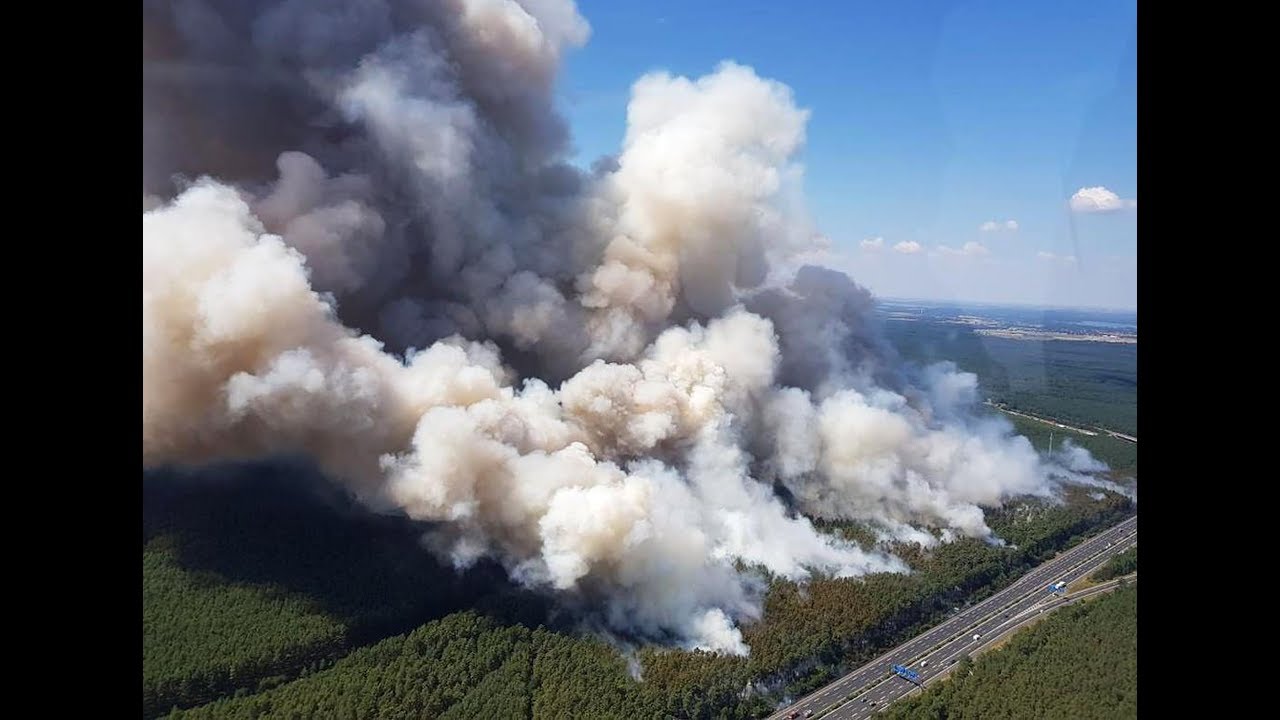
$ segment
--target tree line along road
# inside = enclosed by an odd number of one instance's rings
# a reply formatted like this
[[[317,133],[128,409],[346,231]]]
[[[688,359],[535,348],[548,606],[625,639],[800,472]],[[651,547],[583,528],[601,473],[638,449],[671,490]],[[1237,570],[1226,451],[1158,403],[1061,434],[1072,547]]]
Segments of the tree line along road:
[[[1050,610],[1078,597],[1081,593],[1065,599],[1049,591],[1048,586],[1062,580],[1068,585],[1094,571],[1113,556],[1137,543],[1136,514],[1049,560],[1032,570],[1004,589],[831,683],[768,716],[769,720],[781,720],[797,712],[801,718],[811,711],[814,717],[847,718],[864,718],[917,687],[913,683],[894,674],[891,665],[906,665],[919,674],[919,682],[924,683],[943,674],[957,658],[982,646],[1027,619],[1024,614]],[[928,665],[912,665],[927,661]]]

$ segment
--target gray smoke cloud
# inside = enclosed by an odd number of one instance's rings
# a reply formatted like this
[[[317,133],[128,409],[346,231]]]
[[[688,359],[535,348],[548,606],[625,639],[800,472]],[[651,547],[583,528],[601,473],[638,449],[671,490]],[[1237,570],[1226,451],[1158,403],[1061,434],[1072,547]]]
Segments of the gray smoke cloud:
[[[570,134],[553,107],[554,82],[563,54],[587,40],[590,27],[568,0],[304,0],[225,2],[144,0],[143,407],[144,466],[305,453],[372,507],[441,523],[428,544],[460,567],[489,556],[523,584],[583,600],[612,628],[727,652],[747,653],[738,625],[759,616],[764,585],[751,568],[798,580],[816,571],[847,577],[907,569],[900,559],[818,532],[805,516],[863,520],[889,537],[928,543],[960,535],[991,539],[981,509],[1016,495],[1052,496],[1063,482],[1091,483],[1096,463],[1078,448],[1050,461],[1004,422],[975,414],[976,378],[947,364],[916,371],[902,364],[876,328],[872,297],[841,272],[793,263],[821,241],[803,211],[797,162],[807,117],[786,87],[732,62],[699,79],[648,74],[633,85],[624,147],[585,173],[565,163]]]

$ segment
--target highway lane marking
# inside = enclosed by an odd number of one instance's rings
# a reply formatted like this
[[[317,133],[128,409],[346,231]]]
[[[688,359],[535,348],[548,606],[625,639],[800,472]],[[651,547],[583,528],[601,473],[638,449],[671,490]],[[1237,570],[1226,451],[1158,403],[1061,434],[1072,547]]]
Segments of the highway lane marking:
[[[887,652],[879,658],[868,663],[861,669],[852,671],[842,680],[837,682],[851,682],[858,677],[862,670],[868,670],[880,660],[884,660],[900,650],[908,650],[935,632],[939,633],[951,622],[959,622],[968,614],[988,606],[995,606],[1000,597],[1014,595],[1016,590],[1037,575],[1052,574],[1072,574],[1082,569],[1092,561],[1102,559],[1110,548],[1105,547],[1096,551],[1090,550],[1110,535],[1121,531],[1125,525],[1136,522],[1136,516],[1128,519],[1107,531],[1083,543],[1064,555],[1059,555],[1021,578],[1013,584],[974,606],[959,616],[936,627],[906,647],[900,647]],[[930,657],[946,650],[948,646],[952,646],[971,630],[989,627],[989,623],[1000,620],[999,615],[1001,611],[1013,612],[1013,608],[1034,599],[1035,590],[1028,590],[1018,599],[995,608],[995,612],[983,613],[984,617],[975,625],[941,643],[934,651],[916,659]],[[789,710],[810,702],[823,699],[827,694],[810,696],[779,710],[775,715],[781,715]],[[881,685],[893,675],[888,675],[880,681],[868,686],[864,683],[860,690],[853,692],[854,699],[860,694],[864,694]],[[852,699],[847,699],[825,707],[824,711],[835,711],[847,704],[852,703]],[[997,634],[995,638],[987,638],[987,642],[980,645],[979,649],[989,644],[995,639],[1004,635],[1008,629]],[[1136,528],[1123,538],[1121,543],[1137,535]],[[1056,570],[1059,564],[1069,564],[1068,569],[1060,572]],[[1011,618],[1005,618],[1005,622],[1000,622],[993,627],[998,628],[1005,626]],[[1078,594],[1070,601],[1066,601],[1061,604],[1069,604],[1083,595]],[[966,648],[975,641],[966,640],[962,648]],[[1076,562],[1077,557],[1085,556],[1083,560]],[[942,677],[942,674],[931,677]],[[1100,589],[1104,586],[1094,586]],[[1014,623],[1014,628],[1020,623]],[[1056,572],[1049,573],[1050,569]],[[821,692],[820,688],[815,693]]]
[[[1027,610],[1023,610],[992,627],[985,628],[988,633],[998,631],[994,638],[988,638],[988,642],[980,645],[979,649],[1001,637],[1014,628],[1024,624],[1025,620],[1020,621],[1017,619],[1027,614]],[[943,661],[950,659],[945,654],[955,645],[955,641],[961,639],[957,637],[945,643],[936,650],[918,659],[930,658],[939,654],[944,654]],[[1030,600],[1035,600],[1034,595],[1029,594],[1007,607],[1010,613],[1014,612],[1017,606]],[[1001,619],[995,616],[999,613],[997,609],[997,613],[990,615],[978,626],[973,629],[983,629],[989,623]],[[1076,573],[1083,570],[1092,571],[1092,568],[1084,567],[1089,564],[1086,562],[1072,568],[1068,575]],[[1104,553],[1095,553],[1088,560],[1099,560]],[[970,640],[965,642],[962,647],[967,647],[976,641]],[[1040,601],[1035,601],[1028,608],[1034,608]],[[1069,597],[1076,598],[1082,596],[1078,593]],[[1007,629],[999,630],[1006,625],[1011,625]],[[930,678],[940,677],[938,675],[931,675]]]

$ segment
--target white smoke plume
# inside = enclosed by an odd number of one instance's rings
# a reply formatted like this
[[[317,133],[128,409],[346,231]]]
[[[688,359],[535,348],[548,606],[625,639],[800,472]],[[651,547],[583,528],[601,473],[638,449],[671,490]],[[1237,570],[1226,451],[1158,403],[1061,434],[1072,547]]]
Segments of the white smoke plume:
[[[785,271],[816,236],[797,200],[806,117],[786,88],[732,62],[699,79],[650,74],[634,85],[623,149],[585,174],[564,163],[569,136],[551,101],[560,58],[590,32],[569,0],[300,0],[220,2],[144,0],[143,447],[145,466],[305,453],[370,506],[441,523],[429,544],[460,566],[493,557],[523,584],[579,599],[614,629],[727,652],[747,652],[737,625],[759,616],[763,586],[750,567],[797,580],[817,571],[843,576],[907,569],[897,559],[818,532],[805,516],[862,520],[892,537],[935,543],[933,533],[993,539],[980,510],[1016,495],[1052,496],[1061,482],[1091,482],[1088,453],[1047,462],[1004,422],[975,415],[976,378],[947,365],[909,371],[875,329],[872,296],[839,272],[814,266]]]

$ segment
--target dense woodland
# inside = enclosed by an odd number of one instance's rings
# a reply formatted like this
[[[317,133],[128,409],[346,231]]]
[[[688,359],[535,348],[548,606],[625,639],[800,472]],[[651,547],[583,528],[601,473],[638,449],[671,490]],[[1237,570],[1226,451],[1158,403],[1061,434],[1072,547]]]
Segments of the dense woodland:
[[[1057,418],[1072,424],[1102,427],[1137,436],[1137,345],[1127,344],[1057,340],[1016,339],[978,335],[970,327],[928,320],[913,321],[887,320],[884,324],[887,335],[906,359],[922,363],[952,360],[960,369],[978,374],[984,397],[1018,410]]]
[[[316,478],[302,482],[292,466],[267,466],[186,477],[144,475],[144,715],[152,718],[183,707],[196,717],[510,717],[747,718],[763,716],[782,699],[807,692],[920,630],[957,606],[983,598],[1052,553],[1133,511],[1125,497],[1073,492],[1064,505],[1020,501],[990,515],[989,522],[1018,548],[962,540],[926,550],[912,544],[892,548],[916,570],[910,575],[879,574],[860,579],[818,578],[803,586],[775,580],[768,591],[762,620],[743,629],[753,654],[745,658],[640,646],[628,656],[577,628],[576,617],[545,598],[509,585],[498,568],[479,567],[461,576],[439,564],[417,544],[424,525],[376,516],[333,494]],[[824,523],[826,530],[867,542],[868,529],[847,523]]]
[[[1131,584],[1104,596],[1060,609],[1041,622],[1014,635],[1003,648],[980,656],[974,661],[964,659],[955,666],[950,678],[930,687],[925,693],[889,705],[886,717],[892,720],[986,720],[1033,718],[1073,720],[1128,718],[1137,717],[1137,587]]]
[[[1137,571],[1137,545],[1111,558],[1106,564],[1091,575],[1090,579],[1096,582],[1105,582],[1114,578],[1130,574]]]
[[[1091,436],[1050,426],[1038,421],[1013,415],[1005,414],[1005,418],[1012,423],[1017,433],[1024,436],[1039,450],[1043,452],[1049,449],[1051,440],[1055,451],[1062,447],[1063,441],[1068,441],[1087,450],[1096,458],[1106,463],[1110,468],[1112,477],[1118,481],[1137,476],[1137,444],[1102,434]]]
[[[143,680],[144,716],[152,717],[175,706],[187,707],[233,693],[258,691],[330,665],[353,648],[410,630],[426,620],[472,606],[513,621],[540,617],[546,600],[509,586],[501,569],[482,565],[460,575],[419,546],[426,525],[372,514],[344,497],[318,476],[291,463],[266,463],[253,466],[230,466],[192,474],[165,472],[143,473]]]
[[[175,713],[173,718],[250,718],[265,717],[334,718],[462,718],[585,717],[613,718],[656,717],[662,712],[653,693],[628,675],[624,658],[601,643],[519,625],[505,626],[469,610],[425,625],[407,635],[394,637],[354,652],[327,670],[257,695],[220,701],[192,711]]]

